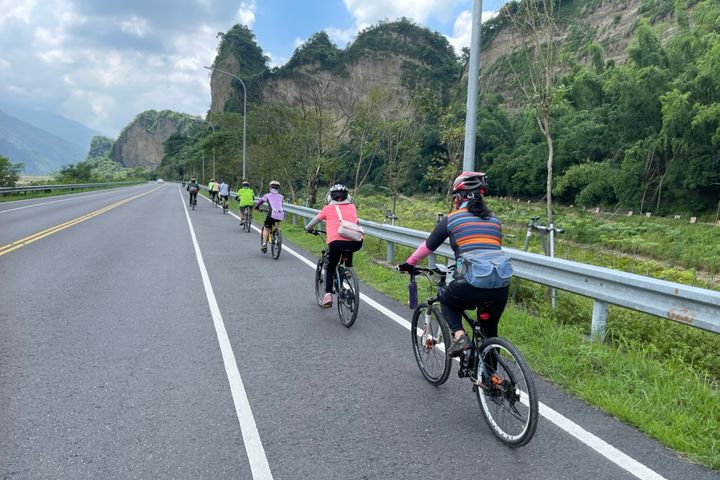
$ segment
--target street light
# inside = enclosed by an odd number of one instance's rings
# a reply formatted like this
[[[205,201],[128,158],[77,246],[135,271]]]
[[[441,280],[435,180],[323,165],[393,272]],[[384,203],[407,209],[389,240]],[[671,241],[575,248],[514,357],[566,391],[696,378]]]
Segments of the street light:
[[[241,84],[243,88],[244,99],[243,106],[243,153],[242,176],[243,180],[247,178],[246,175],[246,88],[244,82],[237,76],[231,73],[212,67],[203,66],[209,70],[214,71],[231,76],[238,80]]]

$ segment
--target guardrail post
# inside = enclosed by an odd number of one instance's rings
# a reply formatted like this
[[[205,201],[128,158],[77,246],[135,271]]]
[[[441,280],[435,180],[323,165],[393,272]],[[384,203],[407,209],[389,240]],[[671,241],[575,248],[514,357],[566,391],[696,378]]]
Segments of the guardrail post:
[[[608,310],[608,304],[595,299],[593,308],[591,330],[591,340],[598,342],[602,342],[605,337],[605,329]]]
[[[394,242],[387,241],[387,245],[386,256],[386,261],[389,265],[394,263],[395,251],[395,246]]]
[[[292,222],[293,226],[296,226],[297,224],[297,215],[293,214],[293,218]]]
[[[428,267],[430,268],[434,268],[437,262],[437,258],[436,254],[433,253],[428,256]]]

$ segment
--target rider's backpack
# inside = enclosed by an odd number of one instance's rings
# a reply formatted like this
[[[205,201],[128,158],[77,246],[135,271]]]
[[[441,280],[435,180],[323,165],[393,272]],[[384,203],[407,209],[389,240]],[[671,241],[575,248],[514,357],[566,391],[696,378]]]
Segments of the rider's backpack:
[[[506,253],[501,250],[477,250],[460,256],[457,261],[456,270],[460,278],[464,278],[469,284],[477,288],[490,289],[505,287],[510,284],[510,280],[513,274],[513,269],[510,257]]]
[[[198,186],[195,184],[190,184],[188,187],[188,189],[190,193],[194,193],[198,191]]]

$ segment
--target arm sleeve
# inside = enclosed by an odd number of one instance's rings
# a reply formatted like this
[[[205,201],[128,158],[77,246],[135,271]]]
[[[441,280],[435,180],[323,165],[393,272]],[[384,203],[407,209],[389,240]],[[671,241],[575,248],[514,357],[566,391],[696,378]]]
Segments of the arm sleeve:
[[[423,242],[408,258],[406,261],[409,265],[416,266],[418,262],[428,256],[432,251],[427,247],[426,242]]]
[[[326,219],[326,211],[324,207],[306,226],[305,229],[309,231],[312,227],[324,220]]]
[[[257,208],[264,203],[265,200],[266,202],[266,196],[262,196],[257,202],[255,202],[254,208]]]
[[[421,260],[437,249],[448,237],[447,226],[447,216],[437,224],[437,225],[425,242],[418,247],[408,258],[406,262],[414,266]]]

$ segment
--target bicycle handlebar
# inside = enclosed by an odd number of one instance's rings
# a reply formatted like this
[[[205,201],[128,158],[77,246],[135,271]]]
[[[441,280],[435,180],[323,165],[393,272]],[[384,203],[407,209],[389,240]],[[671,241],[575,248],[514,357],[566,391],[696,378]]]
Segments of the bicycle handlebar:
[[[325,235],[326,233],[326,231],[322,230],[314,229],[306,232],[308,233],[317,236]]]

